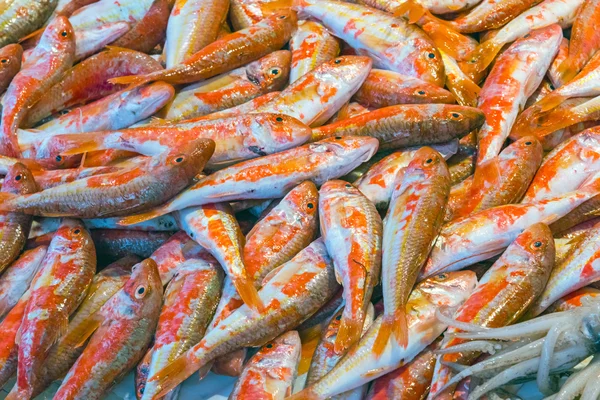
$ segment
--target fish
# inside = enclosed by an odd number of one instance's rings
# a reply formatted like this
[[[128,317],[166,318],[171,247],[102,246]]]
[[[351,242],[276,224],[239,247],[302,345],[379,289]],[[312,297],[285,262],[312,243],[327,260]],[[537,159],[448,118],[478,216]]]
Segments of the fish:
[[[554,24],[542,29],[531,32],[528,36],[519,39],[500,55],[481,89],[478,107],[486,115],[486,122],[478,133],[478,150],[477,167],[498,155],[502,149],[502,145],[508,136],[520,110],[524,105],[528,97],[534,92],[541,82],[543,77],[559,47],[562,36],[562,31],[558,25]]]
[[[133,24],[140,20],[145,16],[155,0],[120,0],[117,5],[111,0],[99,0],[80,8],[69,17],[75,31],[83,31],[90,30],[114,23],[124,22]]]
[[[105,265],[128,255],[134,254],[142,258],[149,257],[156,251],[172,236],[171,232],[153,232],[129,230],[99,229],[95,229],[90,231],[99,256],[99,262],[103,262]]]
[[[119,291],[94,315],[100,323],[97,329],[92,335],[85,349],[65,377],[54,397],[56,399],[84,398],[89,399],[98,399],[130,370],[134,367],[144,354],[150,342],[158,321],[162,299],[163,290],[156,263],[148,258],[133,267],[131,277]],[[95,373],[88,373],[92,367]]]
[[[244,29],[256,23],[273,13],[279,11],[291,8],[292,0],[231,0],[230,19],[234,30],[239,30]]]
[[[193,83],[205,79],[227,72],[256,60],[276,50],[280,50],[290,38],[296,25],[296,16],[290,12],[282,12],[272,15],[246,29],[233,33],[215,41],[190,57],[184,63],[165,70],[143,75],[136,75],[114,78],[108,81],[114,84],[130,84],[137,85],[158,80],[173,84]]]
[[[47,246],[38,246],[40,247],[23,252],[19,258],[8,267],[0,277],[0,320],[17,304],[19,300],[28,289],[42,262],[47,252]]]
[[[269,199],[281,197],[298,184],[308,179],[319,186],[328,180],[344,175],[372,157],[378,147],[378,140],[367,137],[346,137],[329,139],[297,147],[297,148],[239,163],[233,166],[225,168],[203,178],[169,202],[158,208],[145,213],[123,218],[119,223],[126,225],[137,223],[185,208],[218,202],[249,199]]]
[[[4,271],[14,261],[18,258],[22,250],[29,235],[32,223],[31,216],[16,212],[5,212],[0,214],[0,272]],[[32,173],[22,163],[17,163],[9,168],[5,177],[0,193],[19,195],[25,195],[37,192],[38,188]]]
[[[227,203],[218,203],[216,204],[208,204],[179,211],[175,215],[179,225],[188,235],[211,253],[217,259],[232,281],[241,299],[252,309],[258,312],[262,312],[264,307],[254,285],[254,281],[247,271],[243,256],[244,237],[230,207]]]
[[[264,346],[248,361],[233,388],[229,398],[237,400],[266,398],[277,400],[282,400],[291,394],[293,384],[297,375],[297,371],[301,350],[301,343],[299,333],[293,330],[283,334]]]
[[[334,314],[322,331],[315,349],[312,356],[306,378],[305,386],[311,385],[312,383],[316,382],[329,372],[343,357],[348,351],[336,352],[335,347],[336,339],[340,328],[343,311],[343,306],[339,311]],[[334,397],[335,400],[362,398],[367,387],[363,386]],[[369,304],[366,317],[361,332],[361,336],[367,331],[373,322],[375,311],[373,305]]]
[[[511,0],[499,2],[492,0],[483,0],[466,14],[450,21],[449,24],[462,33],[471,33],[484,31],[501,28],[508,23],[516,18],[521,14],[540,2],[540,0]]]
[[[569,47],[568,57],[558,68],[558,72],[564,82],[570,82],[575,76],[579,70],[580,72],[588,62],[600,48],[600,34],[596,31],[594,22],[600,18],[600,3],[595,0],[585,0],[581,5],[578,10],[572,25]]]
[[[235,70],[184,88],[176,95],[173,101],[167,108],[165,112],[165,119],[172,121],[178,121],[200,117],[238,106],[269,92],[282,90],[287,82],[289,76],[291,53],[286,50],[280,50],[267,55],[245,66]]]
[[[497,206],[519,202],[524,195],[542,162],[543,152],[541,143],[533,136],[526,136],[508,146],[496,157],[477,168],[472,178],[467,178],[471,183],[462,182],[470,186],[463,195],[459,195],[459,203],[452,208],[452,218],[460,218],[485,209]]]
[[[374,205],[357,189],[349,183],[339,180],[330,180],[322,185],[319,191],[319,210],[320,230],[326,246],[335,266],[336,278],[344,288],[345,307],[335,345],[336,352],[342,352],[347,349],[359,339],[374,286],[379,282],[381,269],[382,234],[383,228],[381,219]]]
[[[322,240],[318,239],[291,259],[274,271],[259,292],[265,307],[263,312],[257,313],[244,304],[218,324],[216,328],[207,333],[200,342],[155,375],[148,381],[155,381],[161,391],[156,398],[163,396],[196,371],[217,357],[243,347],[263,345],[307,319],[329,300],[339,289],[335,276],[333,265]]]
[[[449,55],[442,51],[439,51],[445,67],[446,83],[448,89],[456,99],[459,105],[465,106],[476,107],[478,102],[478,97],[482,89],[466,74],[462,70],[456,60]]]
[[[443,14],[460,12],[461,10],[470,8],[477,4],[480,0],[419,0],[417,4],[436,14]],[[404,0],[359,0],[358,3],[363,4],[392,13],[397,13],[401,6],[405,5],[408,2]]]
[[[58,3],[54,12],[55,15],[63,15],[69,17],[76,11],[81,8],[93,3],[97,2],[99,0],[58,0]]]
[[[33,396],[36,396],[44,390],[55,380],[63,378],[82,353],[89,336],[89,331],[96,329],[97,323],[94,319],[95,315],[109,299],[121,289],[130,278],[132,267],[141,261],[139,257],[131,255],[123,258],[108,266],[94,276],[86,296],[70,320],[66,333],[50,350],[42,367],[42,371],[35,382]]]
[[[405,348],[392,341],[388,342],[386,351],[379,358],[373,353],[372,347],[380,329],[382,317],[377,317],[369,329],[357,344],[353,346],[342,360],[327,374],[318,381],[292,396],[289,400],[308,399],[324,399],[353,389],[378,378],[408,363],[430,344],[447,328],[447,324],[439,321],[435,316],[436,310],[440,307],[447,307],[449,311],[454,311],[467,299],[477,283],[475,273],[471,271],[460,271],[429,278],[418,285],[413,291],[407,307],[409,323],[409,345]]]
[[[332,124],[349,118],[370,112],[370,110],[356,102],[348,102],[339,109],[325,124],[326,125]]]
[[[176,274],[166,287],[164,296],[165,300],[160,315],[153,345],[151,349],[151,358],[147,375],[152,376],[201,340],[213,316],[218,304],[223,280],[223,272],[217,261],[207,254],[204,258],[189,260],[178,266]],[[150,382],[135,382],[142,399],[152,399],[156,393],[156,387]]]
[[[165,52],[166,68],[169,69],[183,63],[196,53],[215,41],[221,27],[227,16],[229,8],[229,0],[177,0],[174,5],[169,18],[166,33]]]
[[[376,69],[372,69],[364,82],[358,91],[354,95],[353,99],[365,107],[380,108],[403,104],[421,104],[436,103],[451,104],[455,102],[454,96],[446,90],[438,86],[414,77],[404,75],[391,71]]]
[[[31,297],[27,305],[17,339],[18,351],[17,382],[6,398],[12,399],[31,398],[35,383],[50,349],[67,331],[69,317],[83,300],[92,281],[96,268],[96,252],[89,233],[80,221],[65,218],[58,230],[54,234],[37,276],[30,289]]]
[[[438,349],[441,343],[440,338],[428,346],[410,362],[399,368],[381,377],[374,380],[365,398],[367,400],[386,400],[391,398],[401,400],[420,400],[425,398],[430,388],[433,375],[436,358],[434,351]]]
[[[28,289],[20,298],[13,308],[9,311],[0,323],[0,332],[3,332],[0,336],[0,387],[5,386],[8,381],[13,377],[17,370],[18,360],[18,346],[16,341],[23,318],[32,293]]]
[[[587,301],[597,298],[600,294],[600,290],[596,289],[592,287],[584,287],[566,295],[561,298],[548,307],[544,312],[545,315],[553,313],[571,310],[580,307]]]
[[[550,229],[544,223],[537,223],[524,230],[508,247],[502,255],[483,276],[470,296],[454,315],[455,320],[487,328],[496,328],[510,325],[520,319],[534,303],[546,286],[555,262],[555,246]],[[473,362],[481,353],[477,351],[464,351],[451,354],[440,353],[437,360],[429,398],[452,396],[455,385],[441,390],[453,375],[446,362],[457,362],[463,364]],[[465,342],[448,335],[443,340],[441,350]],[[458,328],[450,327],[448,333],[458,332]]]
[[[243,115],[254,111],[263,105],[268,103],[277,97],[278,97],[281,92],[275,91],[257,97],[253,99],[234,107],[211,113],[201,117],[194,118],[190,121],[213,120]]]
[[[16,43],[22,38],[32,33],[43,25],[50,16],[57,5],[58,0],[14,0],[3,2],[0,20],[0,48],[10,44]]]
[[[35,105],[28,111],[23,127],[32,127],[40,121],[49,116],[60,111],[94,101],[126,88],[124,85],[112,85],[106,81],[111,78],[124,75],[148,73],[162,70],[162,66],[148,55],[131,50],[115,47],[110,47],[105,50],[85,59],[68,70],[60,80],[46,91]]]
[[[471,131],[480,127],[484,124],[484,114],[476,108],[442,104],[413,104],[409,105],[399,105],[382,108],[328,125],[313,129],[311,141],[315,142],[326,138],[340,136],[370,136],[379,139],[381,150],[390,150],[412,146],[418,146],[430,144],[438,144],[465,136]]]
[[[325,62],[329,62],[338,56],[340,52],[340,45],[337,39],[321,24],[317,22],[308,20],[302,20],[298,22],[298,28],[291,38],[289,43],[292,59],[291,70],[289,76],[289,83],[291,84],[317,67]]]
[[[28,61],[22,65],[20,72],[14,77],[4,96],[1,122],[3,127],[0,136],[0,153],[13,157],[19,157],[20,153],[16,137],[16,131],[25,118],[28,108],[34,104],[50,87],[60,80],[62,74],[73,64],[75,53],[75,39],[73,29],[68,19],[64,17],[57,17],[46,28],[43,35]]]
[[[147,13],[137,23],[132,26],[130,30],[115,41],[110,44],[113,46],[135,50],[144,53],[149,53],[158,45],[164,43],[166,33],[166,29],[170,15],[170,11],[173,4],[173,0],[154,0]]]
[[[4,211],[19,211],[31,214],[50,216],[74,216],[91,218],[95,217],[127,214],[161,204],[190,184],[195,176],[203,167],[214,150],[214,141],[207,139],[197,139],[184,146],[174,148],[173,152],[166,152],[153,158],[149,158],[138,165],[113,173],[89,177],[29,195],[14,195],[0,192],[0,197],[3,201],[0,207]]]
[[[362,56],[340,56],[331,61],[322,64],[298,79],[281,92],[277,97],[256,109],[254,112],[265,112],[285,114],[296,118],[308,125],[314,127],[322,125],[334,115],[352,96],[359,88],[366,78],[371,68],[372,62],[370,58]]]
[[[441,155],[429,147],[422,147],[415,154],[403,173],[397,175],[388,211],[384,220],[383,231],[382,266],[382,282],[384,309],[381,326],[373,348],[374,355],[382,355],[392,335],[400,346],[406,348],[409,342],[407,312],[406,308],[410,293],[441,229],[450,190],[450,177],[447,165]]]
[[[17,73],[20,72],[23,50],[19,44],[10,44],[0,48],[0,93],[2,93],[6,90]]]
[[[373,60],[374,67],[393,71],[405,75],[417,78],[441,86],[443,85],[443,66],[440,55],[434,44],[429,38],[419,27],[409,24],[404,20],[378,10],[369,7],[333,0],[295,0],[293,8],[300,13],[300,17],[305,15],[318,20],[335,35],[345,41],[360,54],[370,56]]]
[[[525,10],[515,18],[506,23],[491,39],[482,42],[473,52],[469,57],[474,68],[478,71],[483,71],[486,67],[490,65],[503,46],[527,35],[532,33],[535,30],[558,24],[563,28],[569,27],[575,19],[578,10],[583,3],[583,0],[566,1],[564,0],[544,0],[543,2]]]
[[[528,319],[538,316],[552,304],[564,296],[586,286],[591,283],[597,281],[600,277],[597,270],[596,263],[598,256],[597,238],[600,232],[600,226],[596,225],[593,228],[578,238],[572,239],[571,244],[575,241],[576,245],[572,249],[562,261],[554,267],[544,291],[539,296],[536,301],[529,310],[525,318]]]

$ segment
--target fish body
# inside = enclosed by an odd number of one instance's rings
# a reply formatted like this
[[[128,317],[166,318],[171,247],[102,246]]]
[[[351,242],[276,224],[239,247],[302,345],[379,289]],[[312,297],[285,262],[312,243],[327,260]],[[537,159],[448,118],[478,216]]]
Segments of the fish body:
[[[12,399],[31,398],[39,374],[52,345],[62,337],[67,329],[69,317],[83,300],[91,283],[96,267],[96,252],[89,233],[80,221],[66,219],[54,235],[36,278],[30,289],[31,297],[26,307],[18,339],[19,347],[18,355],[17,382],[7,397]]]
[[[15,43],[42,26],[50,16],[57,5],[58,0],[12,0],[3,2],[1,6],[0,27],[0,47]]]
[[[0,337],[0,386],[3,386],[13,377],[17,370],[18,360],[18,346],[16,342],[17,336],[32,292],[28,289],[21,297],[12,309],[6,315],[0,323],[0,331],[2,334]]]
[[[80,8],[68,18],[76,31],[83,31],[95,29],[108,24],[121,22],[134,23],[142,19],[151,7],[153,0],[122,0],[116,3],[112,0],[100,0]]]
[[[29,107],[36,103],[51,86],[58,82],[65,71],[72,66],[75,55],[75,38],[73,29],[68,19],[64,17],[56,17],[45,30],[40,41],[27,61],[22,65],[21,70],[13,79],[4,96],[2,103],[2,128],[0,146],[0,153],[9,156],[19,156],[20,152],[16,138],[16,131],[25,118]]]
[[[110,45],[134,50],[144,53],[149,53],[158,45],[165,42],[166,29],[170,15],[170,11],[173,5],[173,0],[154,0],[150,8],[143,18],[133,25],[130,30],[115,41]]]
[[[272,53],[243,67],[207,80],[188,86],[178,93],[166,111],[165,118],[171,121],[177,121],[199,117],[238,106],[264,94],[283,89],[287,82],[290,71],[290,51],[282,50]]]
[[[98,399],[127,373],[142,357],[150,342],[158,321],[163,293],[162,285],[155,261],[148,259],[134,266],[130,278],[120,290],[103,305],[96,315],[100,323],[82,354],[68,372],[54,397],[56,399],[70,399],[75,398]],[[95,370],[93,374],[88,373],[91,369]]]
[[[372,61],[368,57],[356,56],[342,56],[324,63],[302,76],[286,88],[274,99],[258,108],[255,112],[268,112],[285,114],[296,118],[312,127],[323,125],[328,120],[346,103],[359,88],[366,78],[371,68]]]
[[[299,0],[293,6],[301,15],[307,15],[319,21],[335,35],[348,43],[360,54],[368,55],[373,58],[375,67],[418,78],[437,85],[443,85],[443,66],[439,52],[429,38],[419,27],[409,24],[404,20],[370,7],[332,0]]]
[[[300,359],[301,347],[300,337],[296,331],[288,331],[264,346],[249,360],[235,384],[229,398],[241,400],[248,400],[268,398],[274,400],[282,400],[291,394],[293,384],[297,374],[298,363]]]
[[[197,370],[215,358],[243,347],[254,346],[261,346],[307,319],[331,298],[340,289],[335,279],[334,269],[323,242],[318,239],[288,262],[283,264],[259,292],[265,307],[263,312],[257,313],[244,304],[222,321],[213,329],[195,346],[168,366],[150,378],[150,382],[156,380],[161,390],[158,397],[163,396]]]
[[[202,49],[215,41],[221,26],[227,16],[229,8],[229,0],[177,0],[173,6],[167,27],[165,49],[167,69],[182,63]]]
[[[127,230],[101,229],[93,229],[91,233],[99,256],[99,260],[106,264],[127,256],[133,254],[142,258],[149,257],[170,238],[172,232],[162,232]]]
[[[29,235],[32,223],[32,218],[24,214],[16,212],[10,212],[6,213],[0,213],[0,272],[4,271],[20,254]],[[30,170],[21,163],[17,163],[8,168],[0,193],[5,193],[15,195],[25,195],[37,192],[38,187]]]
[[[431,148],[423,147],[416,152],[403,174],[399,174],[396,179],[388,212],[384,220],[382,262],[382,285],[384,301],[384,311],[378,337],[375,343],[374,353],[381,354],[392,334],[400,346],[406,346],[409,342],[406,309],[406,305],[414,285],[441,228],[450,191],[450,178],[448,168],[442,156]]]
[[[585,302],[600,297],[600,290],[596,289],[592,287],[584,287],[564,296],[558,300],[554,302],[551,306],[547,308],[544,314],[548,314],[565,311],[571,310],[582,306]]]
[[[378,140],[367,137],[346,137],[329,139],[309,144],[275,154],[243,162],[216,172],[202,179],[168,203],[150,212],[122,219],[122,224],[135,223],[189,207],[219,202],[249,199],[269,199],[281,197],[298,184],[309,179],[318,186],[330,179],[345,175],[357,166],[371,158],[378,148]]]
[[[45,246],[39,246],[37,248],[23,252],[21,256],[14,262],[10,265],[0,277],[0,318],[4,317],[18,302],[19,300],[28,289],[42,262],[46,254],[48,248]]]
[[[331,180],[323,184],[319,192],[319,214],[321,233],[328,251],[334,263],[337,278],[344,288],[345,307],[335,347],[338,352],[347,349],[360,338],[361,329],[364,323],[373,288],[379,280],[381,271],[382,221],[374,205],[357,189],[349,183],[339,180]]]
[[[340,49],[340,45],[338,41],[324,26],[317,22],[308,20],[302,20],[298,22],[298,28],[290,40],[290,50],[292,53],[292,61],[289,81],[292,83],[322,64],[332,60],[339,55]]]
[[[3,93],[8,87],[15,76],[19,71],[21,67],[23,50],[19,44],[10,44],[0,48],[0,93]]]
[[[511,0],[499,2],[492,0],[483,0],[465,15],[451,21],[450,24],[463,33],[470,33],[483,31],[500,28],[541,1],[539,0]]]
[[[256,23],[277,11],[288,9],[291,7],[292,1],[290,0],[232,0],[231,2],[230,17],[232,25],[235,30],[239,30],[244,29]]]

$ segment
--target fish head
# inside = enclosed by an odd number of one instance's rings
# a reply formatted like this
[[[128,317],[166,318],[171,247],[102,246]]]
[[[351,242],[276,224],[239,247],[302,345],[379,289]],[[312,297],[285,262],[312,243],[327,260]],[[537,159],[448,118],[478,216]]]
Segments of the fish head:
[[[197,175],[201,173],[204,167],[214,152],[215,148],[215,142],[210,139],[202,138],[184,143],[183,143],[162,155],[159,163],[170,168],[176,168],[181,176],[191,182]]]
[[[38,192],[38,187],[31,171],[26,166],[19,162],[9,167],[6,175],[5,176],[1,191],[4,192],[23,195]]]
[[[454,126],[454,131],[462,131],[464,134],[459,136],[466,136],[468,133],[480,128],[485,122],[485,116],[482,111],[474,107],[455,105],[430,105],[430,107],[436,107],[437,111],[433,114],[433,118],[437,119],[441,121],[445,121],[448,126]]]
[[[132,267],[132,272],[130,277],[123,287],[120,292],[111,299],[112,304],[107,304],[107,308],[116,311],[118,315],[127,318],[134,316],[141,317],[152,315],[159,312],[162,301],[163,292],[163,288],[156,262],[151,259],[147,259]]]
[[[287,50],[280,50],[269,54],[254,62],[250,63],[246,69],[247,77],[250,81],[257,85],[263,90],[273,91],[274,90],[282,90],[286,85],[288,81],[291,67],[291,52]]]
[[[293,330],[285,333],[278,337],[261,348],[260,352],[263,359],[275,360],[276,359],[289,359],[292,354],[299,354],[301,344],[300,337],[297,331]]]
[[[90,234],[81,220],[68,218],[64,218],[58,230],[54,234],[50,245],[51,247],[64,249],[64,253],[72,253],[80,249],[87,248],[91,251],[96,251]]]
[[[416,151],[412,159],[404,172],[403,181],[409,180],[413,181],[428,182],[437,177],[443,177],[449,180],[450,178],[450,174],[444,158],[441,154],[432,148],[427,146],[425,146]]]
[[[283,37],[290,38],[297,28],[298,24],[298,19],[297,15],[295,11],[291,10],[291,8],[281,9],[265,18],[259,23],[266,24],[272,27],[277,31],[281,31]]]
[[[38,48],[50,52],[66,52],[74,55],[75,51],[75,35],[74,30],[68,18],[62,16],[58,16],[52,20],[45,30],[36,49]]]
[[[336,88],[355,93],[366,79],[370,72],[372,67],[372,62],[371,58],[364,56],[340,56],[317,67],[314,71],[315,76],[318,81],[332,83],[337,81]],[[348,100],[344,98],[344,102]]]
[[[499,158],[502,160],[506,160],[510,162],[525,164],[533,169],[537,170],[542,161],[543,155],[543,147],[539,140],[534,136],[525,136],[512,143],[500,153]]]
[[[475,288],[477,284],[477,278],[475,272],[467,270],[437,274],[430,277],[418,284],[416,288],[429,302],[437,307],[442,307],[452,309],[459,307],[468,298]]]
[[[305,224],[309,223],[309,221],[316,221],[316,217],[318,212],[318,203],[319,193],[315,184],[309,180],[301,183],[289,192],[285,197],[280,204],[285,202],[294,212],[298,213]]]
[[[539,276],[538,282],[532,280],[531,284],[541,293],[544,288],[550,273],[555,263],[556,250],[555,249],[555,242],[550,228],[545,223],[536,223],[524,230],[508,247],[498,262],[502,262],[510,267],[514,266],[518,271],[519,274],[527,273],[534,278]]]
[[[427,38],[419,37],[420,38],[415,38],[407,45],[412,47],[410,54],[405,62],[407,65],[411,65],[414,72],[413,76],[417,76],[421,79],[430,82],[439,84],[441,87],[445,77],[444,72],[444,66],[441,55],[432,41]]]
[[[19,67],[20,67],[23,53],[23,49],[21,45],[17,44],[10,44],[0,49],[0,78],[5,71],[18,71]]]
[[[319,153],[330,152],[342,159],[349,160],[354,160],[353,164],[357,166],[369,160],[377,152],[379,145],[379,141],[375,138],[364,136],[348,136],[340,137],[338,136],[321,140],[310,145],[310,150],[315,153]],[[351,171],[356,166],[349,166]]]
[[[311,128],[296,118],[282,114],[255,114],[251,115],[251,124],[250,122],[251,133],[248,137],[248,148],[260,155],[270,154],[301,145],[307,142],[310,138],[312,134]]]

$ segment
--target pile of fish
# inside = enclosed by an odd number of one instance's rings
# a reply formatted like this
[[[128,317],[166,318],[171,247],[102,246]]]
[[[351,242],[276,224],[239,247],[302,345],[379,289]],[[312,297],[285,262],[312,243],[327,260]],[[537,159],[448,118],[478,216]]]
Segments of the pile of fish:
[[[212,373],[237,377],[229,399],[251,400],[516,399],[600,399],[600,28],[600,0],[0,0],[0,384],[9,399],[102,399],[128,374],[134,372],[137,399],[177,399],[184,380]]]

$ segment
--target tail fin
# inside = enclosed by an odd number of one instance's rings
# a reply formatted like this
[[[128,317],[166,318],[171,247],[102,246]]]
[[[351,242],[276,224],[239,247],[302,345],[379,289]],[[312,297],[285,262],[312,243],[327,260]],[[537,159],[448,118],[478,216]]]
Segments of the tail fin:
[[[394,315],[384,315],[382,318],[382,322],[377,336],[374,343],[373,348],[374,353],[377,358],[383,353],[389,341],[394,328]]]
[[[356,318],[352,319],[347,316],[343,315],[337,335],[335,344],[334,349],[336,353],[341,354],[360,339],[364,322],[361,318]]]
[[[428,14],[428,10],[414,0],[407,0],[399,6],[394,10],[394,16],[400,17],[408,14],[408,21],[410,24],[414,24],[421,19],[424,15]]]
[[[261,313],[264,309],[264,305],[258,294],[258,292],[254,285],[252,281],[246,277],[232,277],[232,281],[239,295],[247,306]]]
[[[125,226],[132,225],[140,223],[159,217],[170,212],[163,207],[159,207],[147,212],[139,214],[129,216],[121,218],[117,223],[118,225]]]
[[[474,65],[475,70],[479,73],[483,71],[492,63],[494,59],[501,49],[503,45],[502,43],[498,43],[492,39],[482,43],[467,57]]]
[[[160,388],[160,393],[154,398],[161,398],[174,389],[197,370],[202,366],[195,362],[191,362],[185,354],[175,360],[170,364],[151,377],[149,381],[156,381],[157,387]]]
[[[567,83],[571,81],[579,72],[574,65],[573,60],[569,57],[562,62],[558,67],[557,72],[561,78],[563,83]]]
[[[557,93],[550,93],[544,97],[537,102],[533,107],[537,107],[540,111],[545,112],[551,110],[555,108],[568,99],[568,97],[561,95]]]

